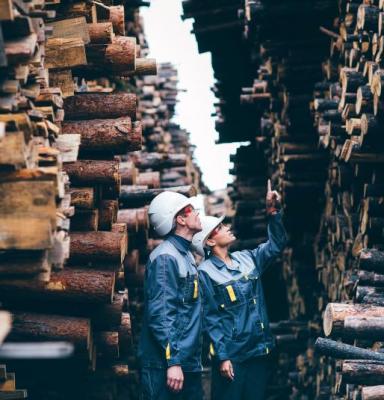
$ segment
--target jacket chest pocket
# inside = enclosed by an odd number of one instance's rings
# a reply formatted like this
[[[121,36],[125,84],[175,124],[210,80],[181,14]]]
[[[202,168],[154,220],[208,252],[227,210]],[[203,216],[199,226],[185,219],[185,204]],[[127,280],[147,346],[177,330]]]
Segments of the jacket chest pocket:
[[[182,292],[183,296],[183,300],[182,298],[183,303],[190,303],[194,302],[198,299],[199,295],[199,292],[198,275],[196,274],[188,276],[186,278],[182,278],[183,284],[183,288]]]
[[[227,282],[229,283],[219,285],[217,288],[216,294],[219,304],[222,308],[226,308],[228,309],[239,305],[244,303],[245,299],[244,295],[240,287],[239,282]]]

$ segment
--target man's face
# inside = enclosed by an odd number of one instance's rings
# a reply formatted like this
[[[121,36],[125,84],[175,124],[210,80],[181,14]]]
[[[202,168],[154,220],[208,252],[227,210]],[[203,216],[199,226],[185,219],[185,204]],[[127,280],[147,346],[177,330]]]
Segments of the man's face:
[[[198,211],[191,205],[188,205],[182,210],[177,214],[178,222],[180,223],[186,227],[191,231],[194,233],[200,232],[202,229],[202,227]]]

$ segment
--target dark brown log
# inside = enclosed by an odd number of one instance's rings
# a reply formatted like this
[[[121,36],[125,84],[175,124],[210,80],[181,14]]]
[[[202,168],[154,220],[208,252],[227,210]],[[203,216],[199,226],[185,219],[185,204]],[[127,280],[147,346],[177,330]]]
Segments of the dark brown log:
[[[119,328],[119,334],[121,346],[121,352],[126,355],[132,350],[132,334],[131,321],[130,314],[127,313],[123,313],[120,327]]]
[[[134,274],[136,273],[139,265],[139,252],[136,248],[127,254],[124,260],[124,269],[125,273],[129,273]]]
[[[92,210],[82,209],[78,209],[75,214],[71,219],[71,228],[75,231],[97,231],[99,223],[99,210],[96,209]]]
[[[0,281],[0,296],[1,300],[8,300],[15,301],[23,298],[23,302],[43,300],[47,302],[79,303],[86,304],[100,304],[111,303],[114,289],[115,276],[113,272],[87,270],[65,269],[63,271],[52,273],[49,283],[43,283],[28,281],[12,281],[6,280]]]
[[[142,138],[140,129],[132,129],[132,124],[130,118],[125,117],[113,119],[99,119],[79,121],[67,121],[62,124],[62,133],[76,133],[81,135],[81,141],[80,150],[87,152],[95,152],[112,151],[116,154],[126,153],[127,151],[140,150],[142,143]]]
[[[136,232],[144,230],[149,229],[148,213],[146,208],[140,208],[138,209],[133,209],[119,210],[117,220],[119,222],[127,224],[128,231],[132,232]]]
[[[119,198],[121,207],[140,207],[149,204],[151,200],[155,197],[160,193],[164,191],[164,189],[148,189],[147,187],[131,186],[123,186]],[[180,193],[188,197],[195,196],[197,193],[196,188],[192,185],[187,186],[172,187],[165,189]]]
[[[137,181],[138,173],[138,171],[132,161],[126,161],[120,163],[121,183],[124,185],[135,185]]]
[[[13,326],[11,334],[8,339],[11,341],[68,341],[74,344],[77,353],[88,353],[91,345],[91,325],[89,319],[72,317],[67,317],[55,315],[50,315],[31,313],[15,312],[13,315]]]
[[[64,171],[68,174],[73,185],[81,185],[93,183],[94,184],[104,184],[115,185],[120,183],[119,165],[119,161],[104,161],[82,160],[72,163],[65,163],[63,166]]]
[[[342,375],[343,379],[346,383],[350,383],[368,385],[378,385],[382,383],[384,378],[384,363],[379,361],[367,360],[352,360],[354,361],[345,360],[342,364]]]
[[[85,262],[90,263],[96,262],[101,262],[121,264],[125,256],[125,252],[126,246],[123,240],[126,240],[126,236],[120,233],[99,231],[100,232],[72,232],[70,236],[71,243],[70,248],[70,262],[73,263]]]
[[[97,352],[98,357],[104,360],[114,360],[119,358],[119,332],[107,331],[105,332],[101,332],[96,335],[95,340]]]
[[[95,206],[96,201],[95,196],[95,192],[94,188],[71,188],[70,187],[69,192],[71,196],[71,205],[75,206],[76,208],[85,209],[93,209]]]
[[[98,229],[101,230],[108,231],[112,229],[112,225],[117,221],[118,205],[118,200],[101,200],[99,208],[99,220]]]
[[[136,116],[137,98],[136,94],[128,93],[84,93],[69,97],[67,97],[64,101],[65,118],[69,120],[78,119],[87,119],[87,120],[95,118],[99,119],[108,118],[117,118],[127,116],[135,120]],[[125,129],[129,129],[127,125]]]

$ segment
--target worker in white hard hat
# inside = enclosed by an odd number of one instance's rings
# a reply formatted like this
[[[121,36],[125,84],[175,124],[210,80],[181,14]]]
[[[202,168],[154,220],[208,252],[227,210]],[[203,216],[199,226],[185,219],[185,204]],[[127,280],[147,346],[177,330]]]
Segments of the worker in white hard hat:
[[[148,211],[150,222],[155,232],[166,239],[150,254],[146,267],[144,286],[144,316],[139,348],[139,357],[141,364],[142,393],[145,400],[160,400],[173,399],[202,400],[201,373],[201,302],[196,264],[190,248],[193,235],[202,229],[199,215],[193,204],[195,200],[174,192],[166,191],[158,195],[151,203]]]
[[[213,400],[264,400],[267,381],[270,370],[270,353],[274,346],[274,339],[270,331],[263,290],[260,278],[264,271],[285,247],[287,239],[280,211],[280,196],[276,191],[272,191],[270,181],[268,181],[266,204],[268,219],[268,241],[252,250],[246,250],[229,253],[229,247],[236,239],[230,228],[222,223],[223,218],[202,217],[202,231],[196,233],[193,239],[193,248],[207,259],[199,265],[199,279],[203,302],[203,327],[211,342],[210,348],[213,359],[211,396]]]

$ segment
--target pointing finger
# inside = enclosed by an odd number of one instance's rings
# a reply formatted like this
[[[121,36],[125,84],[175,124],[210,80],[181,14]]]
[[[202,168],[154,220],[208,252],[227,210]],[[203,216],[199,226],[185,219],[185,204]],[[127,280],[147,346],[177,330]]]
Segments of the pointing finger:
[[[272,188],[271,187],[271,181],[272,180],[268,179],[267,188],[267,192],[271,192]]]

